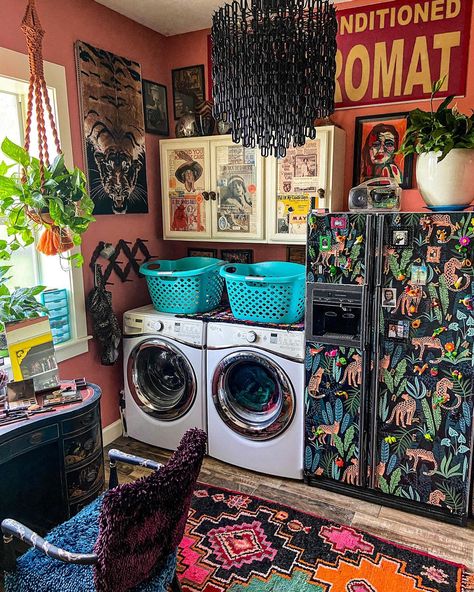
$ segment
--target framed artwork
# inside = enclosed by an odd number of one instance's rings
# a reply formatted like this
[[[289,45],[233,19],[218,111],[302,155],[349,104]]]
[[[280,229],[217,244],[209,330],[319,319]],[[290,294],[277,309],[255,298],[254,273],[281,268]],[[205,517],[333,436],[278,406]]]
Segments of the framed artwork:
[[[389,234],[389,242],[391,246],[398,248],[402,248],[411,246],[413,241],[412,236],[412,229],[409,227],[404,227],[400,226],[391,230]]]
[[[173,97],[174,113],[174,119],[178,120],[186,113],[194,111],[196,105],[204,101],[205,97],[204,74],[204,65],[196,65],[172,70]]]
[[[187,256],[190,257],[204,257],[217,258],[217,249],[197,248],[188,248],[187,252]]]
[[[388,339],[404,341],[408,339],[409,337],[410,321],[406,320],[391,320],[386,323],[386,329],[385,334]]]
[[[306,246],[300,245],[296,246],[287,246],[287,261],[300,264],[305,265],[306,261]]]
[[[221,249],[221,259],[227,262],[232,263],[246,263],[248,264],[253,263],[253,250],[241,249]]]
[[[167,104],[167,90],[166,86],[146,80],[142,80],[143,90],[143,101],[145,121],[145,132],[150,133],[157,134],[165,136],[169,135],[168,109]]]
[[[107,214],[148,213],[148,208],[145,151],[145,136],[142,93],[141,68],[138,63],[78,40],[75,45],[80,107],[87,177],[90,195],[95,204],[94,215]]]
[[[396,113],[392,114],[356,118],[353,186],[356,186],[373,178],[384,177],[395,179],[404,190],[412,187],[413,169],[413,154],[406,157],[398,153],[408,126],[408,113]]]

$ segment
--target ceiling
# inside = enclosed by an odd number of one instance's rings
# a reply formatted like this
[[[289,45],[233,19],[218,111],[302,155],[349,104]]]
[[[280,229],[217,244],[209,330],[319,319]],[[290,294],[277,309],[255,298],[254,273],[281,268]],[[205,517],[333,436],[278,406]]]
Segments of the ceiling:
[[[226,3],[226,0],[95,0],[99,3],[166,36],[173,35],[210,28],[212,15],[218,7]],[[334,0],[335,3],[346,2],[350,0]]]

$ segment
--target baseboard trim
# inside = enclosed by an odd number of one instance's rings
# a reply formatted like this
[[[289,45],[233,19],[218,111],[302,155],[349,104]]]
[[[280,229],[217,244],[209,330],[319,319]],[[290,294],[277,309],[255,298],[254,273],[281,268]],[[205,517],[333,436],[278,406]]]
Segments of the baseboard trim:
[[[123,431],[122,426],[122,422],[120,419],[107,426],[102,430],[103,440],[103,447],[107,446],[122,435]]]

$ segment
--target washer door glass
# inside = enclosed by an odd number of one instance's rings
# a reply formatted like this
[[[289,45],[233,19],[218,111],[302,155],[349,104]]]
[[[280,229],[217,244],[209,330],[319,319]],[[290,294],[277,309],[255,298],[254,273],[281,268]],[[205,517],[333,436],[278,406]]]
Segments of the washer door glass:
[[[252,440],[269,440],[281,434],[291,423],[295,410],[295,396],[290,382],[287,376],[279,366],[271,359],[259,353],[253,352],[238,352],[225,357],[215,370],[213,381],[213,400],[220,417],[232,430]]]
[[[149,339],[136,346],[131,353],[128,363],[128,382],[131,393],[137,404],[146,412],[163,421],[170,421],[178,419],[188,412],[194,401],[197,392],[195,375],[191,364],[183,352],[170,343],[157,339]]]

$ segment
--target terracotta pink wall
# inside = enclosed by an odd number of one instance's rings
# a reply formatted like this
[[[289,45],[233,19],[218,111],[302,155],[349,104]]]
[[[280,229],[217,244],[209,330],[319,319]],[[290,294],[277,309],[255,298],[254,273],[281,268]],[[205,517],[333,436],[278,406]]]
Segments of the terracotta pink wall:
[[[44,43],[44,59],[63,65],[66,69],[74,159],[77,166],[84,167],[73,46],[74,42],[79,39],[135,60],[141,64],[143,77],[167,85],[170,91],[171,69],[196,64],[205,64],[207,73],[207,30],[166,38],[114,12],[91,0],[39,0],[37,4],[41,21],[46,32]],[[100,240],[114,243],[121,238],[132,241],[139,237],[149,240],[149,251],[155,255],[174,258],[186,255],[187,247],[197,244],[162,240],[159,167],[159,136],[146,135],[149,215],[101,216],[84,237],[83,252],[86,263],[83,270],[86,294],[92,287],[92,275],[87,264],[95,247]],[[102,387],[104,393],[102,402],[103,424],[108,425],[118,418],[118,392],[122,385],[122,370],[121,361],[113,367],[100,366],[98,347],[91,341],[88,353],[61,364],[62,377],[85,376]],[[347,134],[347,144],[344,173],[346,193],[352,184],[353,141],[356,116],[393,112],[419,107],[427,108],[427,103],[404,105],[394,105],[338,111],[334,116],[334,122],[344,128]],[[20,31],[20,25],[26,4],[25,0],[3,0],[1,4],[2,12],[2,24],[0,30],[0,46],[26,53],[24,37]],[[123,284],[115,278],[112,288],[114,308],[120,320],[124,311],[150,302],[144,281],[134,278],[133,282]],[[239,248],[254,248],[255,260],[286,259],[286,247],[265,245],[234,245]],[[471,42],[467,97],[458,101],[459,108],[467,112],[474,106],[474,43]],[[404,191],[403,206],[406,210],[418,210],[424,205],[417,191]],[[369,0],[355,0],[344,5],[344,8],[367,5]],[[229,243],[218,245],[208,243],[209,248],[233,247]],[[172,96],[169,91],[169,113],[172,119]],[[383,3],[388,0],[371,0],[370,4]],[[470,34],[474,39],[474,19]],[[169,125],[174,128],[173,119]]]
[[[164,37],[118,14],[91,0],[39,0],[37,4],[40,20],[46,32],[44,40],[44,59],[65,66],[66,70],[74,160],[77,165],[83,168],[83,156],[73,44],[79,39],[141,63],[143,77],[158,82],[168,84],[170,78]],[[86,294],[91,290],[93,283],[88,263],[97,244],[101,240],[115,244],[120,239],[133,241],[137,238],[150,239],[148,245],[151,253],[159,256],[162,252],[162,244],[159,168],[159,136],[147,135],[146,144],[149,215],[99,216],[85,236],[83,246],[83,253],[85,260],[83,271]],[[107,425],[118,419],[118,392],[122,384],[122,364],[118,363],[112,367],[101,366],[97,345],[91,340],[88,353],[61,364],[61,377],[84,377],[100,385],[103,391],[102,408],[103,425]],[[0,46],[25,53],[25,42],[20,26],[26,4],[24,0],[1,0],[2,21],[0,29]],[[132,276],[133,282],[122,284],[118,277],[112,280],[113,305],[120,319],[124,311],[150,302],[144,281]]]

